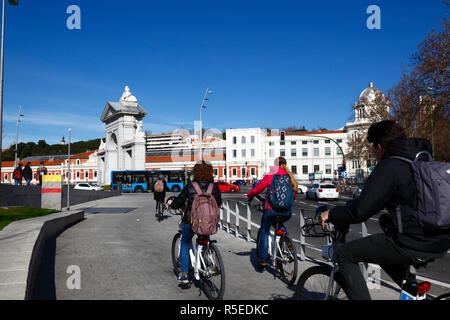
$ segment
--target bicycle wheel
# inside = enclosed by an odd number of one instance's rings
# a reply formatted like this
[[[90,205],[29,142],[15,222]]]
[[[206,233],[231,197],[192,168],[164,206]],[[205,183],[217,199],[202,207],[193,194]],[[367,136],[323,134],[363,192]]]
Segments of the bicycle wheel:
[[[225,287],[225,275],[223,262],[219,250],[213,243],[209,243],[209,245],[204,247],[202,254],[205,265],[201,265],[200,280],[201,286],[203,290],[207,297],[211,300],[222,300],[223,298]]]
[[[160,201],[158,201],[157,210],[157,219],[159,223],[162,219],[162,202]]]
[[[297,275],[298,268],[297,253],[294,245],[289,237],[285,235],[285,236],[280,237],[279,244],[281,250],[281,254],[277,258],[277,267],[280,272],[282,280],[289,286],[295,283]]]
[[[450,300],[450,293],[445,293],[447,294],[443,294],[435,298],[435,300]]]
[[[330,276],[332,269],[332,267],[328,265],[322,265],[318,266],[314,266],[303,272],[298,281],[296,291],[296,300],[325,300],[327,290],[330,280]],[[349,300],[343,289],[341,276],[339,273],[335,273],[334,280],[332,284],[328,300]]]
[[[181,241],[181,231],[174,236],[172,243],[172,250],[171,248],[172,256],[173,268],[174,272],[177,276],[180,274],[181,270],[181,261],[180,257]]]

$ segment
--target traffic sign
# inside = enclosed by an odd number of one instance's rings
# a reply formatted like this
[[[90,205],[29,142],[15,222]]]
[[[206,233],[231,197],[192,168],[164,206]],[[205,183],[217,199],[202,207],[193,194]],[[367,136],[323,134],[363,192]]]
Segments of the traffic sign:
[[[348,177],[348,172],[347,171],[343,171],[341,175],[343,176],[341,177]]]

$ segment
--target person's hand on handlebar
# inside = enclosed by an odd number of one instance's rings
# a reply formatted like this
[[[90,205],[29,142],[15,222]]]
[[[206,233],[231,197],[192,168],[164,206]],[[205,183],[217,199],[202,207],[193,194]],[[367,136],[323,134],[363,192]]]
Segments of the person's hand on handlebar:
[[[329,208],[328,210],[321,212],[320,216],[321,224],[322,229],[325,230],[325,223],[328,219],[329,215],[329,210],[330,212]]]

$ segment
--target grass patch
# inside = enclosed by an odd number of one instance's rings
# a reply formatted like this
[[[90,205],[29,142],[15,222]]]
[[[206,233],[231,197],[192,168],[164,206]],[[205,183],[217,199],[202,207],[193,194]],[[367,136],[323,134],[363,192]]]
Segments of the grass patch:
[[[61,211],[50,209],[45,209],[29,207],[11,207],[9,208],[0,208],[0,231],[9,224],[15,221],[42,216],[43,216]]]

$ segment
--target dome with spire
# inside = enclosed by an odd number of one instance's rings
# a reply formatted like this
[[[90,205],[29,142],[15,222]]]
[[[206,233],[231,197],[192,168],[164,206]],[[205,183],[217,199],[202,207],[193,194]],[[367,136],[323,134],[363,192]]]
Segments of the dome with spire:
[[[369,82],[369,87],[363,90],[359,97],[359,104],[363,104],[366,105],[374,101],[377,95],[377,94],[381,94],[384,98],[382,91],[375,87],[373,82]]]

